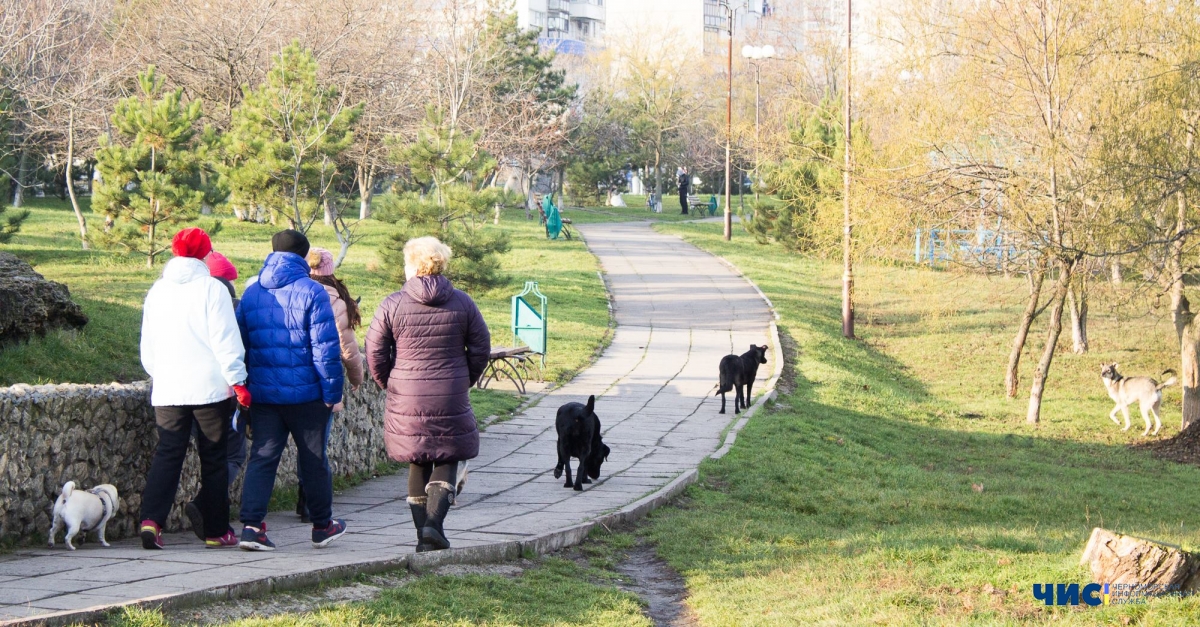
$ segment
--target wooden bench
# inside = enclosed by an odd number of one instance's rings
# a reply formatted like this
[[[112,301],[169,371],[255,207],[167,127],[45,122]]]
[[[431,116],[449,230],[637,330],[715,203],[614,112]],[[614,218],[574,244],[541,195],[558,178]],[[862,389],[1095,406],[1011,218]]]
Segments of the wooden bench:
[[[525,345],[517,347],[492,347],[489,356],[489,360],[482,375],[477,383],[477,388],[486,389],[489,383],[502,378],[506,378],[514,384],[520,394],[525,394],[525,384],[530,378],[529,364],[532,353],[531,349]]]

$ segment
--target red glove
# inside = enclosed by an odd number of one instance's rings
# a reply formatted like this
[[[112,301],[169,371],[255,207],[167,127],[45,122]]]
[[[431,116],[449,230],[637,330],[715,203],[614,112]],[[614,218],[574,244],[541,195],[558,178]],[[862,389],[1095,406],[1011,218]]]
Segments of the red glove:
[[[252,398],[250,391],[243,385],[237,384],[232,386],[239,405],[243,407],[250,407]]]

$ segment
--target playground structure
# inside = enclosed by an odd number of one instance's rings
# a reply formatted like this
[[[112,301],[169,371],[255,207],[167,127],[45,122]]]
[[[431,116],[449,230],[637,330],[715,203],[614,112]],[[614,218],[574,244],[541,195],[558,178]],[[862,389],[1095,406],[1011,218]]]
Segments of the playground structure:
[[[919,228],[915,230],[914,259],[917,264],[926,263],[931,266],[939,262],[944,263],[954,261],[1002,270],[1006,264],[1021,259],[1028,251],[1019,245],[1011,232],[981,228],[975,229]]]

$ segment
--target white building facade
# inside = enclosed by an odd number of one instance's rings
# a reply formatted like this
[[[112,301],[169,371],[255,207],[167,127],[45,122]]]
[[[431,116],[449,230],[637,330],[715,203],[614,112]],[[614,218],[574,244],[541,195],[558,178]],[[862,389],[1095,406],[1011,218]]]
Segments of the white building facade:
[[[535,28],[540,29],[542,45],[571,54],[582,54],[588,45],[594,45],[606,35],[607,5],[611,0],[516,0],[515,5],[519,26],[526,29]]]

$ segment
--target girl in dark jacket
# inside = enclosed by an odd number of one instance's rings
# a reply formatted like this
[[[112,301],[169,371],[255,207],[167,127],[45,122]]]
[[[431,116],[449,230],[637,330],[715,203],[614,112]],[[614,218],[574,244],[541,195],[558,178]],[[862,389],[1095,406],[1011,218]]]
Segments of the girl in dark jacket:
[[[469,296],[453,287],[444,274],[451,257],[451,249],[432,236],[412,239],[403,248],[407,280],[402,289],[386,298],[377,309],[366,338],[367,359],[372,379],[386,391],[385,442],[389,458],[409,463],[408,498],[418,538],[417,552],[450,548],[443,527],[444,520],[465,475],[466,461],[478,455],[479,436],[468,393],[486,366],[490,351],[490,333],[478,308]]]

